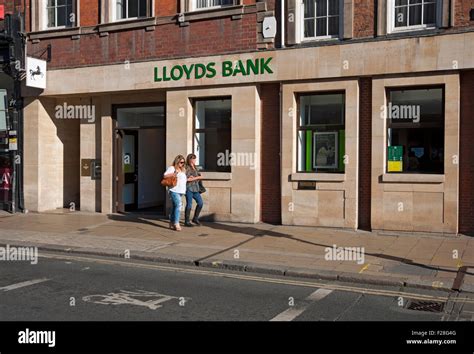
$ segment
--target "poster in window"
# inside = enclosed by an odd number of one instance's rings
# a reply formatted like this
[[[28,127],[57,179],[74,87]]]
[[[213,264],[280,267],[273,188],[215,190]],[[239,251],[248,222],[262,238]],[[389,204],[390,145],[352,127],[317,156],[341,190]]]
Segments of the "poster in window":
[[[319,169],[338,169],[338,132],[314,132],[313,139],[313,144],[314,150],[313,157],[313,164],[314,168]]]

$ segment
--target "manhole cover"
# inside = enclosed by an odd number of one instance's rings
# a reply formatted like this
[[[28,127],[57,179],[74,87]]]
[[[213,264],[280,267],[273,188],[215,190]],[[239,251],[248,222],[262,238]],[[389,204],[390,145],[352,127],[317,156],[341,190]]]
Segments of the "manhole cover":
[[[410,310],[418,311],[431,312],[442,312],[444,308],[444,303],[440,302],[428,301],[409,301],[406,308]]]
[[[208,236],[208,234],[200,234],[197,236],[203,237]]]

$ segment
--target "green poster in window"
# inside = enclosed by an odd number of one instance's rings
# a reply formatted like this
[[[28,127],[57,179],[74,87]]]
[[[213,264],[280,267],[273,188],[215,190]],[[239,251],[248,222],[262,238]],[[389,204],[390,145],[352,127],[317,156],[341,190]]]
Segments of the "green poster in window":
[[[403,146],[388,146],[388,172],[402,172],[403,170]]]
[[[312,150],[312,132],[310,131],[306,131],[306,170],[307,172],[311,172],[312,170],[312,154],[311,156]]]

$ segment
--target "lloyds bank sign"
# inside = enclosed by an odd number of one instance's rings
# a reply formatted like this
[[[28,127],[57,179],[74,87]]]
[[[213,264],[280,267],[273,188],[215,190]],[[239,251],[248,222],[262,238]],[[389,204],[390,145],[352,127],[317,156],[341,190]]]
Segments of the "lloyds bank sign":
[[[262,75],[266,73],[273,74],[270,64],[273,57],[261,58],[232,61],[222,61],[221,63],[211,62],[204,64],[200,63],[169,66],[155,67],[154,70],[154,82],[169,81],[174,81],[195,79],[221,77],[258,75]]]

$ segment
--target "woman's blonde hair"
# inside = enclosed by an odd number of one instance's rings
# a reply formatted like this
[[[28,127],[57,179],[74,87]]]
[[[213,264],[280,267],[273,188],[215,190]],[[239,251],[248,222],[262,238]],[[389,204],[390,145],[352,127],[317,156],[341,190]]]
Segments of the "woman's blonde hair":
[[[177,155],[174,160],[172,165],[176,170],[180,170],[181,172],[185,170],[185,168],[184,163],[182,167],[181,165],[180,167],[179,163],[180,161],[184,161],[185,163],[185,159],[183,155]]]

